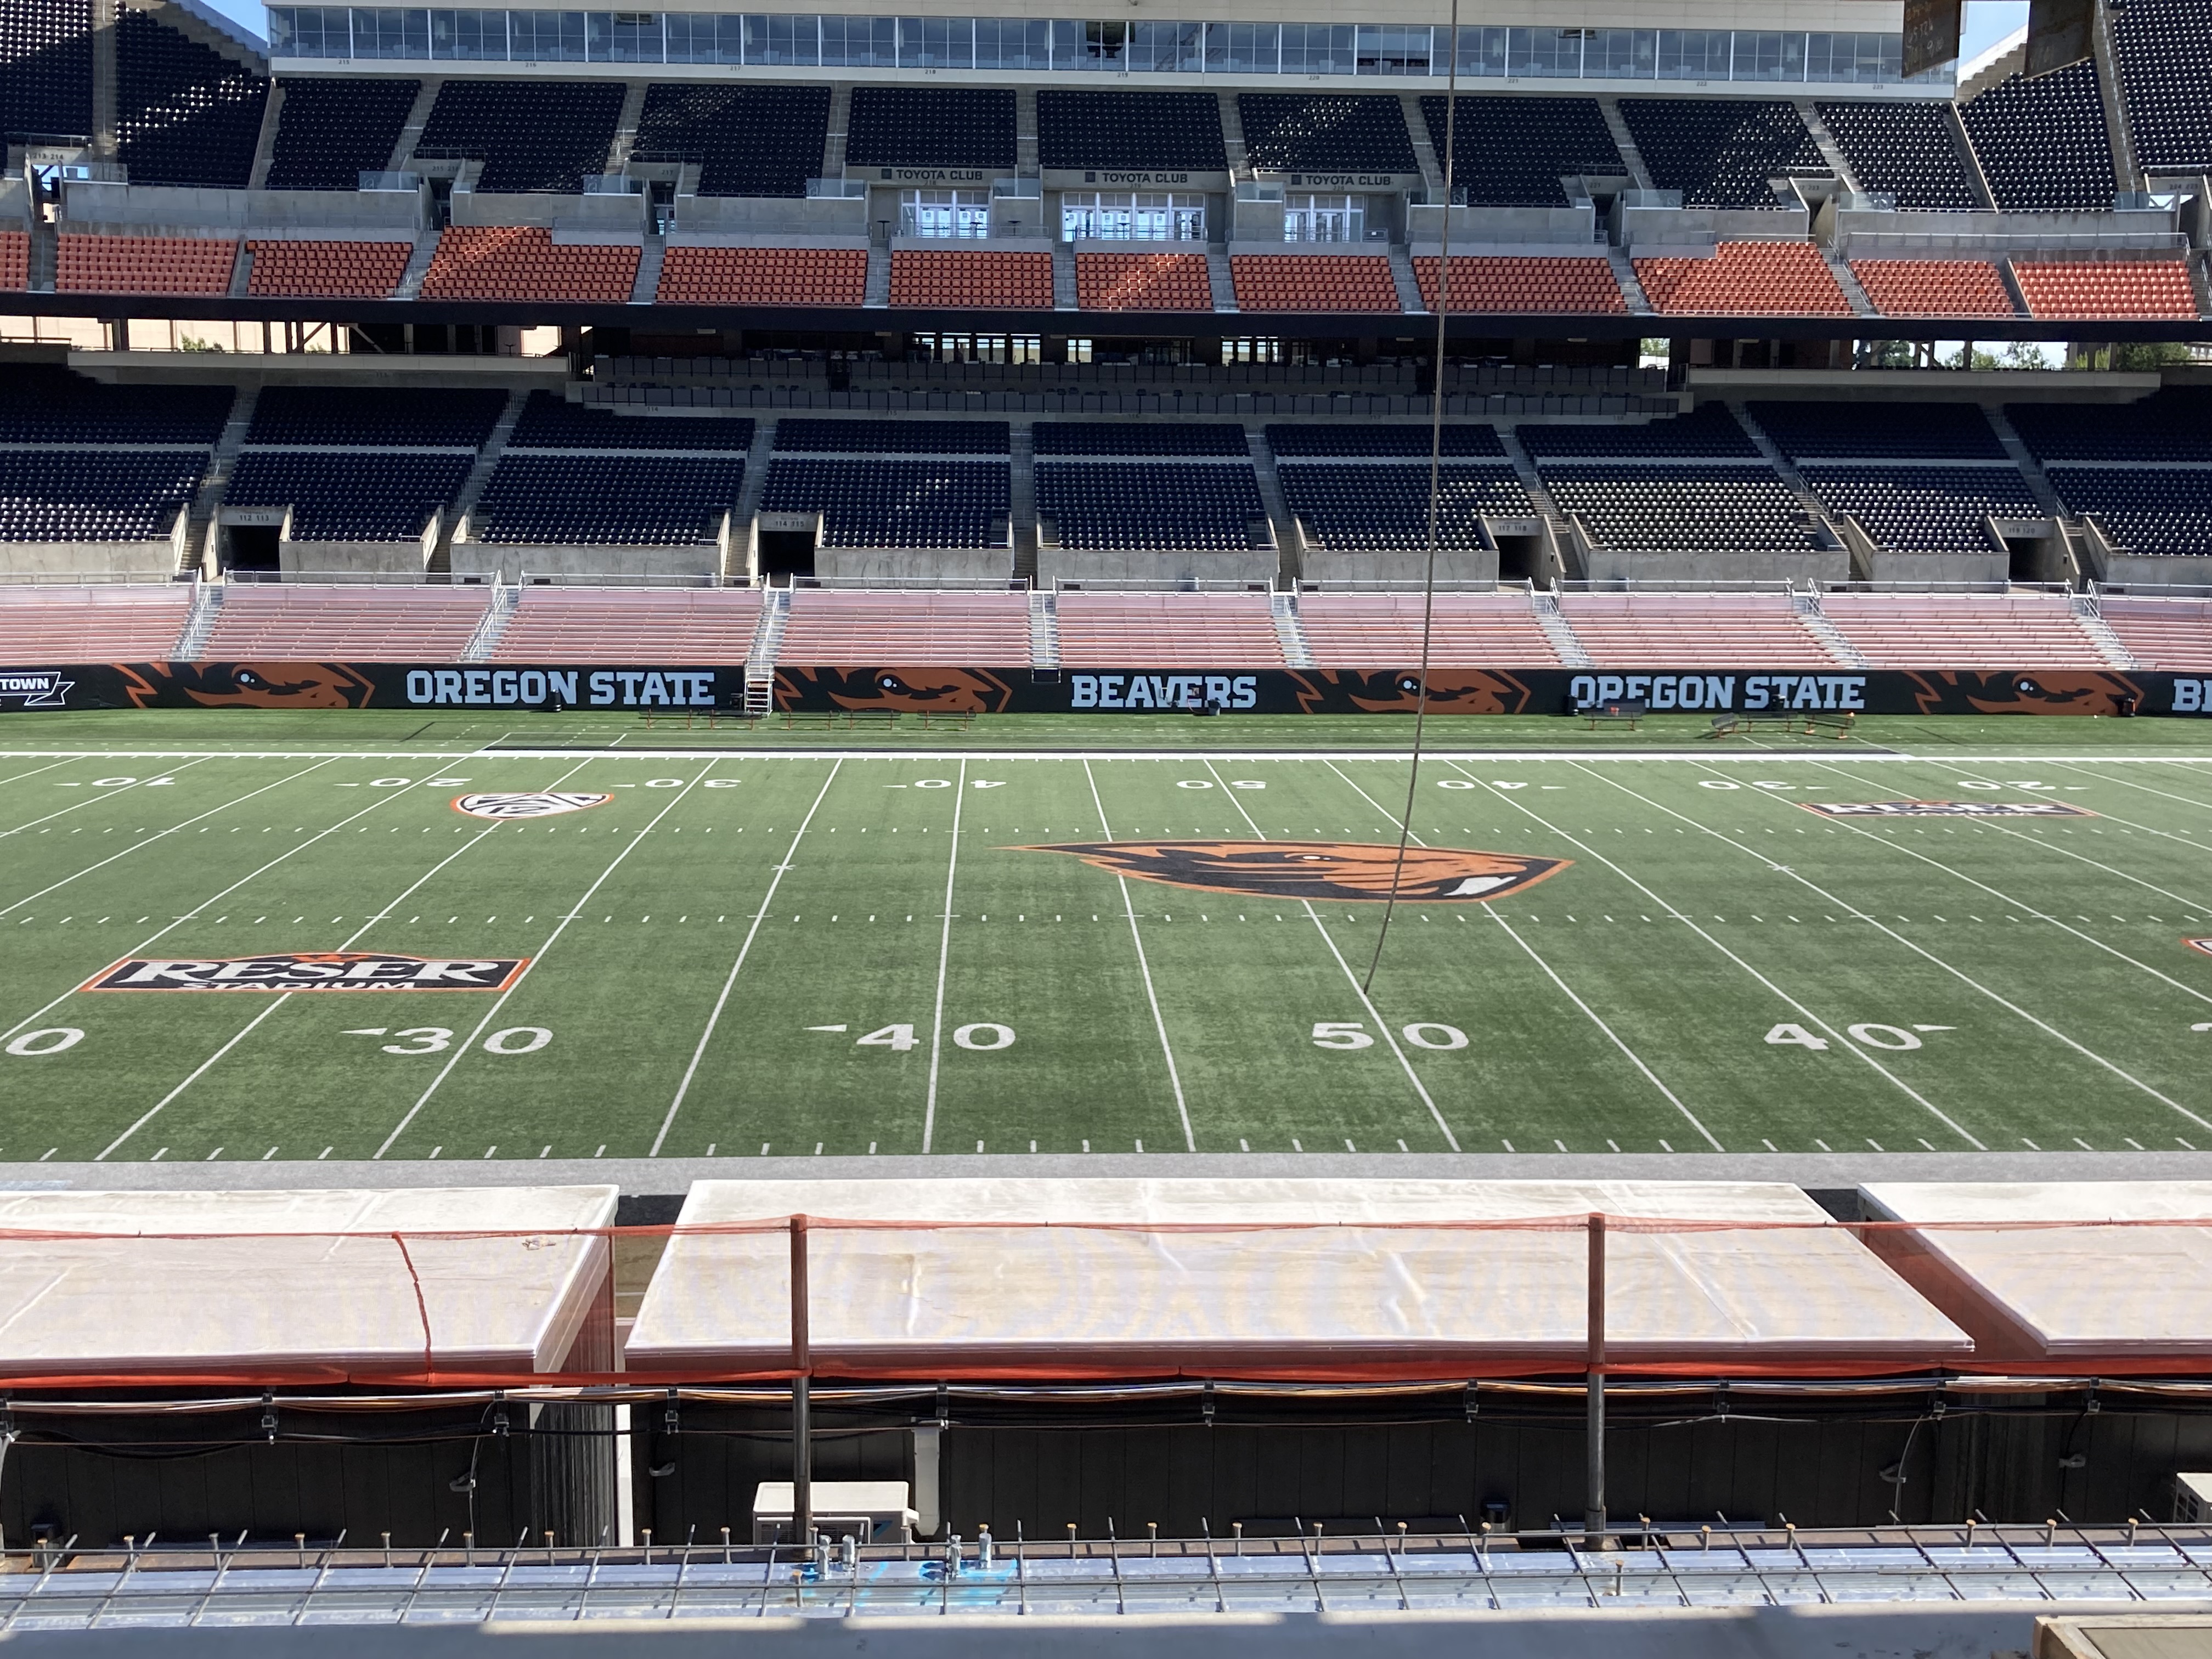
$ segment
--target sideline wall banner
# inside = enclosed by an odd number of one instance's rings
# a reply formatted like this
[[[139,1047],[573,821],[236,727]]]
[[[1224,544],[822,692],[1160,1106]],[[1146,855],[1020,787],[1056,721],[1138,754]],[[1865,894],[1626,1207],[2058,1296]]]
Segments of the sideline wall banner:
[[[0,711],[126,708],[391,708],[425,710],[731,710],[743,704],[743,665],[495,665],[261,661],[43,665],[0,671]],[[2212,714],[2212,677],[2110,672],[1576,671],[1441,668],[1431,672],[1429,707],[1433,714],[1542,714],[1569,713],[1578,702],[1642,701],[1655,713],[2017,714],[2118,715],[2130,698],[2141,714]],[[1212,700],[1233,713],[1294,714],[1413,713],[1419,694],[1412,670],[1042,670],[1018,667],[780,667],[773,691],[778,711],[933,713],[1176,714]]]

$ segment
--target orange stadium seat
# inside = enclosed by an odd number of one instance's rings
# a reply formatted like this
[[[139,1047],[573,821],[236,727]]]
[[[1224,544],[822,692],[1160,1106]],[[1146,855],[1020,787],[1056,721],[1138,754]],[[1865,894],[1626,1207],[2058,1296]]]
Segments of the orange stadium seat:
[[[868,259],[865,249],[679,246],[666,250],[655,296],[658,303],[859,307],[864,302]]]
[[[1235,255],[1231,259],[1232,279],[1239,307],[1248,310],[1298,312],[1398,312],[1401,309],[1387,256],[1361,255]]]
[[[2141,260],[2013,261],[2013,267],[2033,316],[2060,319],[2148,318],[2195,319],[2199,312],[2185,264],[2179,258]]]
[[[386,298],[397,292],[412,252],[412,244],[403,241],[331,241],[252,240],[248,245],[252,257],[247,293],[256,296],[283,296]]]
[[[1888,316],[2013,316],[2018,314],[1996,265],[1986,261],[1959,260],[1865,259],[1850,261],[1850,270],[1877,309]]]
[[[1637,275],[1654,309],[1663,313],[1708,315],[1850,315],[1850,305],[1816,248],[1808,242],[1739,241],[1720,243],[1714,258],[1644,258],[1633,261]]]
[[[26,232],[0,232],[0,289],[20,291],[27,289],[29,282],[28,268],[30,238]]]
[[[1203,254],[1138,254],[1083,252],[1076,256],[1079,303],[1084,310],[1210,311],[1213,305],[1206,260]]]
[[[58,292],[221,295],[228,291],[239,245],[232,240],[64,234],[58,240],[57,289]]]
[[[1450,262],[1451,309],[1455,312],[1528,312],[1544,313],[1623,313],[1628,307],[1607,260],[1600,257],[1454,257]],[[1433,310],[1437,305],[1439,258],[1425,256],[1413,261],[1425,304]]]
[[[420,294],[424,300],[496,300],[624,302],[629,299],[641,255],[641,246],[624,244],[556,243],[551,232],[543,228],[454,227],[444,231]]]
[[[891,255],[890,303],[895,307],[923,307],[1051,309],[1054,302],[1052,255],[1044,252],[992,252],[896,250]]]

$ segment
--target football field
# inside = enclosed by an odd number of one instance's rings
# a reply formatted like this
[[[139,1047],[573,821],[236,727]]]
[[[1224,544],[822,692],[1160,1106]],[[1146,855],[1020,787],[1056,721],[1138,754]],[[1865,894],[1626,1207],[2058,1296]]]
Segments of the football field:
[[[971,1154],[2160,1152],[2212,1147],[2212,749],[2099,745],[2087,721],[2049,720],[2017,757],[1871,752],[1866,745],[1471,753],[1460,733],[1420,771],[1403,897],[1367,990],[1409,769],[1395,749],[1242,752],[1230,721],[1209,749],[1063,750],[701,746],[640,733],[619,748],[313,745],[258,753],[141,744],[106,725],[98,752],[70,752],[66,722],[0,732],[0,1161],[472,1160]]]

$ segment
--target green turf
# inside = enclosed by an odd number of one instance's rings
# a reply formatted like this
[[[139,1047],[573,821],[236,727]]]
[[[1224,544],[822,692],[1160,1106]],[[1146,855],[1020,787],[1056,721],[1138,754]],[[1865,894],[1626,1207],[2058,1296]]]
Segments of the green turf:
[[[899,753],[904,733],[844,757],[772,749],[654,757],[632,720],[598,729],[615,752],[466,754],[507,727],[442,722],[405,760],[345,751],[358,743],[406,752],[397,715],[15,717],[0,734],[0,1042],[82,1030],[64,1050],[0,1057],[0,1159],[465,1158],[1045,1152],[1737,1152],[2212,1148],[2212,959],[2181,942],[2212,934],[2212,751],[2205,726],[2175,721],[1869,722],[1866,739],[1775,755],[1719,744],[1697,759],[1529,757],[1430,763],[1419,788],[1415,835],[1430,845],[1571,860],[1568,869],[1506,900],[1401,906],[1369,1000],[1355,983],[1375,946],[1379,906],[1241,896],[1132,880],[1025,843],[1174,836],[1394,842],[1407,771],[1396,754],[1052,756],[1075,723],[968,727],[954,759]],[[511,992],[300,995],[71,993],[116,958],[340,949],[533,958]],[[1086,740],[1373,749],[1404,721],[1083,723]],[[1801,800],[2059,799],[2099,817],[2005,822],[1828,823]],[[541,822],[489,826],[448,804],[467,789],[605,791],[610,805]],[[1572,750],[1582,729],[1565,720],[1438,722],[1440,744]],[[1370,1046],[1335,1051],[1312,1040],[1324,1023],[1357,1024]],[[167,760],[24,751],[169,749]],[[1679,747],[1690,731],[1658,727],[1632,740]],[[1766,1040],[1797,1025],[1825,1048]]]

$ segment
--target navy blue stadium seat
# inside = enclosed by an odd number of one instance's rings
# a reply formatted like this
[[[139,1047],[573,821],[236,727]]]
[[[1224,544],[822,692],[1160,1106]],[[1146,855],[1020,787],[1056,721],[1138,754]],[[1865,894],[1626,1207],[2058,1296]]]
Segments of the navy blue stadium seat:
[[[2115,174],[2095,65],[2086,61],[2032,80],[2019,75],[2002,82],[1960,107],[1962,118],[1998,209],[2009,211],[2071,209],[2108,210],[2115,191]]]
[[[1039,161],[1044,168],[1187,169],[1220,171],[1227,167],[1218,97],[1211,92],[1103,91],[1048,88],[1037,93]]]
[[[1255,169],[1277,171],[1364,171],[1408,173],[1419,172],[1401,100],[1397,97],[1344,94],[1284,94],[1247,92],[1237,96],[1248,162]]]
[[[889,454],[1009,454],[1011,437],[1006,422],[911,422],[793,418],[777,423],[774,448],[779,453],[841,454],[879,453]]]
[[[116,28],[118,155],[133,184],[242,189],[249,183],[268,91],[267,77],[167,27],[146,11],[118,6]]]
[[[742,455],[749,450],[755,433],[751,419],[704,416],[636,416],[571,404],[553,392],[532,392],[507,446],[508,449],[726,451]]]
[[[478,447],[489,437],[505,406],[506,394],[495,390],[441,389],[433,396],[413,389],[311,386],[270,386],[257,402],[246,442],[256,446]]]
[[[1947,105],[1933,101],[1857,101],[1820,102],[1817,110],[1866,191],[1893,195],[1902,210],[1971,210],[1981,204],[1954,135]]]
[[[1033,428],[1034,453],[1039,455],[1115,456],[1198,456],[1249,457],[1249,450],[1242,428],[1234,425],[1171,422],[1037,422]]]
[[[564,80],[490,82],[447,81],[441,86],[415,153],[425,158],[477,158],[485,163],[476,188],[485,192],[577,192],[583,177],[602,173],[617,131],[626,90],[622,82]]]
[[[778,454],[771,459],[762,510],[823,514],[823,544],[835,546],[908,548],[980,548],[1005,545],[1010,510],[1010,467],[1005,460],[902,459],[888,453],[860,459]]]
[[[130,541],[154,539],[168,534],[179,508],[194,496],[210,459],[205,453],[120,450],[70,452],[0,450],[0,543],[55,541]]]
[[[1016,166],[1015,93],[1010,88],[862,85],[852,91],[846,158],[853,165],[997,168],[1011,170]]]
[[[830,112],[830,88],[821,84],[720,86],[688,83],[652,85],[647,92],[632,156],[641,162],[698,162],[698,193],[702,196],[804,198],[808,179],[820,173]]]
[[[1461,96],[1452,124],[1452,185],[1455,199],[1473,205],[1565,206],[1570,199],[1560,181],[1563,177],[1627,178],[1628,171],[1597,102],[1594,98]],[[1447,100],[1439,96],[1424,96],[1420,106],[1433,149],[1441,162],[1446,152]]]
[[[362,173],[386,170],[420,90],[420,82],[411,79],[317,77],[285,80],[266,187],[279,190],[356,190]]]
[[[242,451],[225,493],[226,504],[294,507],[293,538],[304,541],[410,541],[420,533],[430,513],[452,501],[467,480],[474,457],[373,450],[310,452],[248,449]]]
[[[489,544],[664,546],[712,544],[717,537],[722,516],[734,507],[743,490],[744,457],[703,457],[503,454],[471,515],[471,537]]]
[[[58,369],[20,364],[0,374],[0,441],[27,444],[189,445],[211,447],[219,439],[234,398],[228,386],[113,386]]]
[[[1431,434],[1428,425],[1357,424],[1271,425],[1266,430],[1270,447],[1279,458],[1385,456],[1426,459],[1431,453]],[[1494,427],[1479,424],[1446,424],[1441,430],[1441,453],[1446,457],[1501,457],[1505,453]]]
[[[1622,99],[1619,106],[1656,189],[1681,191],[1685,206],[1763,209],[1778,205],[1771,179],[1796,174],[1818,175],[1832,171],[1795,106],[1786,102],[1737,100]]]

